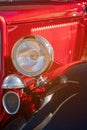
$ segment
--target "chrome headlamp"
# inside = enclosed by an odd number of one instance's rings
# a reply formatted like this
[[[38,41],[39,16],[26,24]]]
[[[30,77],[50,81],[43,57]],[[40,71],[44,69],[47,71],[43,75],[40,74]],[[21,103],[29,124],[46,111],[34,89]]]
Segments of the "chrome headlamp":
[[[25,86],[25,84],[21,78],[22,77],[17,76],[19,75],[12,74],[8,76],[3,80],[2,87],[3,89],[7,89],[18,88],[24,88]]]
[[[27,76],[38,76],[47,70],[53,61],[54,57],[53,49],[50,43],[44,38],[40,36],[27,36],[29,37],[25,37],[18,40],[13,47],[12,52],[12,58],[13,64],[18,71],[23,74]]]

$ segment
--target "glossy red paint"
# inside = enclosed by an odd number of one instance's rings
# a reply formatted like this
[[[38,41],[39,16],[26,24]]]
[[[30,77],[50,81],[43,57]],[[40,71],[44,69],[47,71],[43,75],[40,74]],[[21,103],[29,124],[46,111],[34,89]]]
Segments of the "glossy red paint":
[[[73,3],[59,4],[58,2],[55,6],[55,1],[52,6],[52,4],[34,5],[32,7],[32,4],[28,6],[18,6],[18,4],[15,10],[15,8],[16,4],[13,9],[13,6],[12,6],[5,8],[4,11],[1,11],[1,15],[4,17],[7,24],[7,39],[6,48],[4,51],[4,56],[6,57],[7,63],[5,63],[6,67],[5,65],[6,71],[4,73],[13,71],[11,60],[9,56],[11,55],[11,51],[13,46],[17,40],[24,36],[33,35],[40,35],[46,38],[52,45],[54,49],[55,61],[59,62],[63,64],[69,63],[75,60],[79,60],[81,56],[82,48],[84,37],[85,27],[82,26],[84,26],[83,19],[83,4]],[[9,65],[7,65],[8,61],[8,59],[11,67],[12,68],[9,68]],[[79,37],[82,37],[80,40]],[[79,50],[78,47],[78,43],[79,45]],[[10,69],[10,70],[7,71],[7,69]],[[80,34],[79,32],[80,30]],[[10,47],[9,45],[10,43]]]
[[[18,73],[13,66],[11,58],[11,52],[12,48],[16,41],[25,36],[32,35],[40,35],[44,37],[52,44],[54,51],[54,62],[55,62],[49,72],[53,71],[53,70],[61,65],[64,65],[76,61],[80,60],[83,53],[84,48],[86,45],[86,40],[87,30],[86,32],[87,26],[86,28],[87,22],[87,16],[84,11],[84,7],[87,3],[81,0],[80,0],[76,2],[59,3],[55,2],[49,3],[50,2],[46,3],[45,2],[41,4],[37,3],[31,3],[17,4],[10,4],[9,6],[4,5],[0,6],[0,18],[1,38],[2,42],[1,40],[2,49],[1,54],[0,77],[0,87],[2,82],[4,77],[9,74],[16,73]],[[4,110],[0,108],[0,119],[1,121],[8,115],[6,115]],[[2,106],[2,97],[0,97],[0,102],[0,106]],[[2,95],[2,91],[1,86],[0,89],[0,96]],[[29,78],[22,75],[21,75],[25,79]],[[59,72],[55,73],[58,74],[58,73]],[[54,78],[54,77],[55,76],[51,77]]]
[[[0,25],[1,33],[0,31],[1,38],[0,39],[1,39],[0,43],[0,87],[2,83],[2,82],[4,74],[4,63],[3,50],[3,44],[1,44],[2,43],[4,43],[5,46],[6,42],[6,24],[4,18],[0,16]],[[1,98],[2,100],[1,96],[2,98],[2,91],[1,87],[0,88],[0,105],[1,106],[3,105],[1,105],[2,103]],[[0,113],[2,112],[2,106],[1,108],[0,106]]]
[[[28,5],[24,4],[26,5],[19,5],[15,4],[17,5],[1,6],[0,8],[1,12],[0,10],[0,15],[2,15],[5,19],[7,24],[14,24],[19,23],[30,22],[28,23],[35,21],[35,22],[37,21],[48,20],[64,18],[75,17],[82,16],[83,12],[83,7],[82,3],[76,3],[78,2],[72,3],[62,3],[52,2],[52,3],[34,4],[28,3]]]

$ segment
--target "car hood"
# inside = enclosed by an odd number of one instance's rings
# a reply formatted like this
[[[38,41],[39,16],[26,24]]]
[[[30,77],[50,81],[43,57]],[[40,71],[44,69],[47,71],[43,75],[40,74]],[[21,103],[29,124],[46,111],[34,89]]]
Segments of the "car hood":
[[[82,16],[83,14],[83,5],[79,3],[60,3],[60,4],[56,2],[51,3],[47,2],[49,3],[28,3],[23,5],[21,4],[22,5],[16,4],[0,5],[0,16],[4,17],[4,20],[5,18],[7,24],[21,23],[25,22],[40,21],[56,19],[60,18],[75,17]]]

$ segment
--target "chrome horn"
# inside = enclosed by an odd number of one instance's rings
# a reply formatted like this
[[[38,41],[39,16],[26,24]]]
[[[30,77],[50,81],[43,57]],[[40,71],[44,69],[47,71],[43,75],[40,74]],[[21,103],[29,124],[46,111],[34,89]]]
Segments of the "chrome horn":
[[[2,100],[3,106],[6,111],[8,114],[13,115],[17,113],[20,107],[20,97],[19,96],[16,92],[12,91],[8,91],[10,92],[6,92],[3,96]]]

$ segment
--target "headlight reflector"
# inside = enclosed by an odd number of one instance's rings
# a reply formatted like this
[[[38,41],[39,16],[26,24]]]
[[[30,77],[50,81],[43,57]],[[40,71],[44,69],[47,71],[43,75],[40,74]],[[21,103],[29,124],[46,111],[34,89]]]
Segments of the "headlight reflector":
[[[30,76],[37,76],[41,74],[42,73],[47,70],[47,69],[51,64],[53,60],[54,56],[53,49],[51,45],[47,40],[40,36],[27,36],[29,37],[25,37],[18,40],[14,46],[12,50],[12,60],[14,65],[19,72],[25,75]]]

